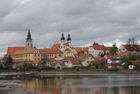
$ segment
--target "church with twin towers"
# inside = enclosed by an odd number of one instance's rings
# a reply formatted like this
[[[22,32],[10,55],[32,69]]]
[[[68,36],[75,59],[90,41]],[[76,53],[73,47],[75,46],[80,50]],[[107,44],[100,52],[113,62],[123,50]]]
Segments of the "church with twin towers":
[[[62,33],[60,40],[60,44],[55,44],[54,43],[53,48],[58,48],[63,52],[64,52],[66,48],[71,48],[71,37],[69,33],[66,41],[65,38],[64,33]],[[29,28],[27,36],[25,43],[25,49],[33,49],[33,43],[30,30]],[[55,47],[56,46],[58,47]]]
[[[75,50],[73,46],[72,48],[71,42],[71,38],[70,34],[67,35],[67,39],[66,40],[63,32],[60,38],[60,43],[53,44],[50,48],[47,48],[39,49],[35,47],[34,48],[31,32],[29,28],[25,42],[25,46],[19,47],[8,47],[7,53],[6,56],[11,56],[13,58],[14,62],[22,62],[20,61],[29,62],[42,62],[40,61],[44,58],[50,58],[48,59],[56,58],[54,59],[58,58],[71,57],[75,55],[73,54],[77,54],[76,50]]]

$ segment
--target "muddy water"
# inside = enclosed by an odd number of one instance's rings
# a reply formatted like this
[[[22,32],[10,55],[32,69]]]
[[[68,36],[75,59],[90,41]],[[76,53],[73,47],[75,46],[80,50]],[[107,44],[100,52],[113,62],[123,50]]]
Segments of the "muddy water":
[[[103,73],[97,74],[99,73],[93,74],[81,73],[79,74],[73,73],[54,75],[49,74],[51,75],[38,76],[34,76],[31,74],[23,74],[11,73],[7,74],[4,73],[0,74],[0,94],[140,94],[140,75],[138,74],[117,74]]]

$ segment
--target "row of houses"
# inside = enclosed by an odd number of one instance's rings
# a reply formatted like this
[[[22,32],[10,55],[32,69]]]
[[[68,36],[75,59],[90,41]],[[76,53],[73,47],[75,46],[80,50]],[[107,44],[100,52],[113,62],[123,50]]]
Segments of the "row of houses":
[[[119,68],[126,64],[127,63],[128,63],[127,67],[129,68],[127,69],[134,69],[135,67],[140,65],[140,45],[135,45],[123,44],[125,45],[121,45],[118,49],[118,54],[114,56],[108,56],[110,55],[106,56],[107,60],[108,68]],[[125,57],[126,58],[130,58],[130,56],[132,56],[136,57],[136,60],[127,61],[126,63],[126,61],[124,62],[121,60]]]
[[[60,40],[60,43],[53,44],[50,48],[47,48],[39,49],[35,47],[33,47],[33,42],[31,36],[30,30],[29,29],[25,43],[25,46],[21,47],[8,47],[7,54],[4,56],[10,56],[13,58],[13,62],[16,64],[23,62],[29,63],[37,65],[41,64],[45,62],[47,66],[51,66],[50,63],[50,61],[52,61],[56,63],[55,68],[58,69],[66,68],[81,67],[86,67],[90,65],[93,65],[97,67],[95,68],[105,68],[105,67],[109,68],[120,67],[122,62],[121,63],[121,58],[128,55],[133,54],[138,54],[140,50],[140,45],[121,45],[118,50],[118,54],[115,56],[111,56],[110,53],[110,48],[112,47],[103,46],[105,45],[100,45],[95,43],[91,46],[87,47],[73,47],[71,43],[71,38],[69,33],[66,41],[63,33]]]

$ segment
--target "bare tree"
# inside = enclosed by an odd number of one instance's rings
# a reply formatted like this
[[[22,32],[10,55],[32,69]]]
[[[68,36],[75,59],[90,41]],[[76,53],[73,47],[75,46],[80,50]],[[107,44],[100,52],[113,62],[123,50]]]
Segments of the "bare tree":
[[[137,41],[133,38],[129,38],[127,42],[127,44],[131,46],[132,47],[135,45],[137,45]]]

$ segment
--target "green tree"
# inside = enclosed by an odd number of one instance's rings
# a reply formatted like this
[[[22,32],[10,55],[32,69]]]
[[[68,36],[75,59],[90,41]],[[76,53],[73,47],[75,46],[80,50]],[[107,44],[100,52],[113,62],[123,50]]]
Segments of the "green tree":
[[[113,45],[109,50],[111,55],[113,56],[117,54],[118,49],[116,45],[117,44],[113,44]]]
[[[4,66],[8,68],[12,68],[13,62],[13,60],[11,56],[7,56],[9,57],[5,56],[3,60],[4,60]]]
[[[130,56],[126,56],[122,58],[121,59],[121,63],[122,63],[124,68],[128,68],[128,66],[132,61],[137,60],[137,59],[136,55],[128,55]],[[124,64],[123,65],[123,63],[124,63]]]
[[[84,51],[80,51],[79,50],[78,55],[80,55],[84,54]]]
[[[56,64],[54,60],[53,59],[50,63],[51,67],[55,66]]]

